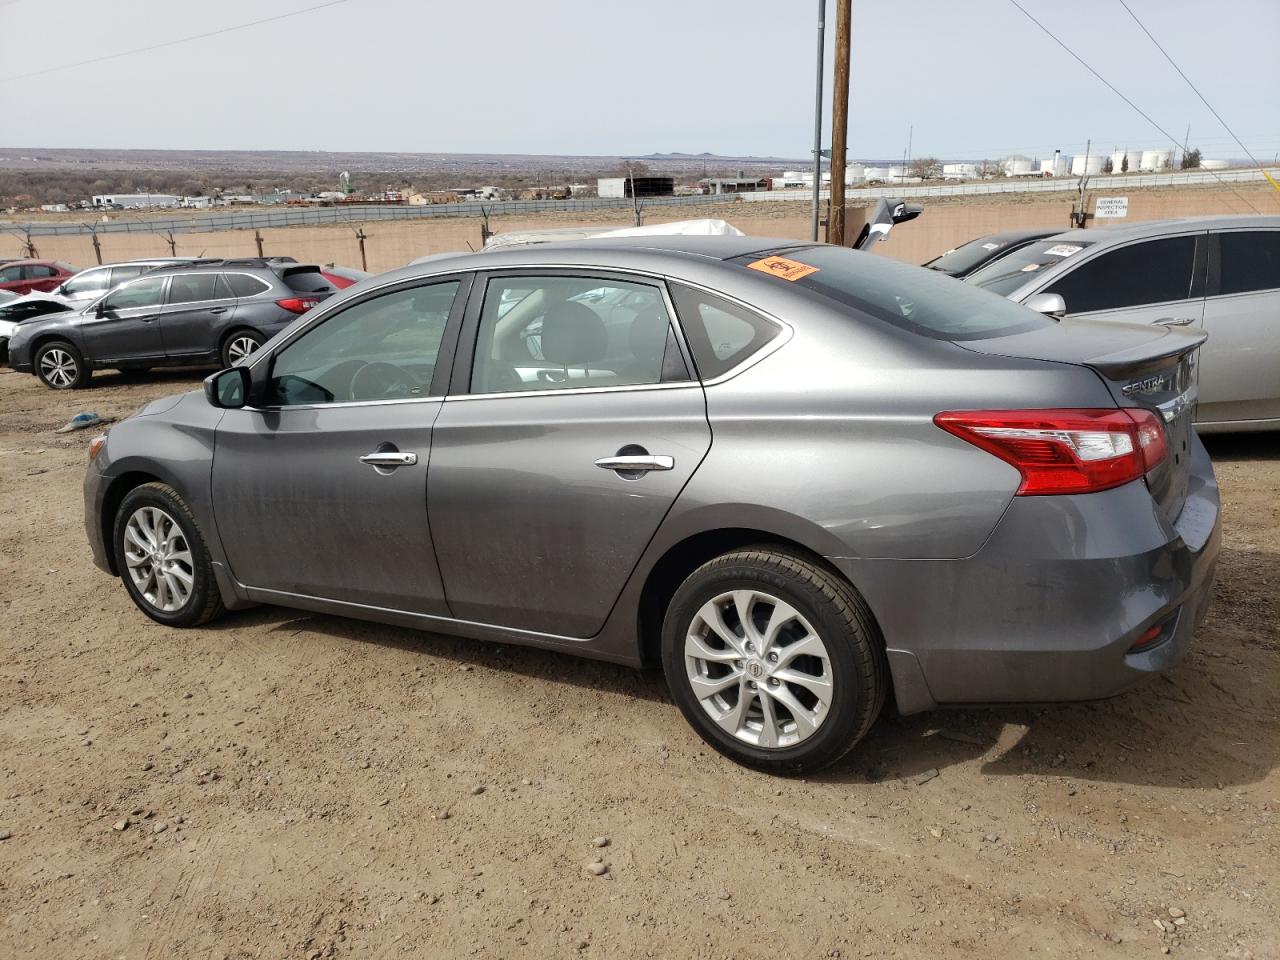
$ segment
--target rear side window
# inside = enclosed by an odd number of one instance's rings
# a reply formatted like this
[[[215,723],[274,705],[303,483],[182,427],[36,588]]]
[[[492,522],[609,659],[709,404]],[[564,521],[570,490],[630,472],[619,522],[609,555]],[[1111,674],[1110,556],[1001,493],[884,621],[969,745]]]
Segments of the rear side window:
[[[1121,309],[1151,304],[1189,299],[1195,258],[1195,237],[1190,235],[1141,242],[1105,253],[1081,265],[1049,286],[1044,292],[1060,294],[1065,301],[1067,312],[1072,315],[1097,311]]]
[[[251,297],[262,293],[270,289],[269,285],[263,281],[247,274],[235,273],[225,274],[225,279],[235,297]]]
[[[112,268],[110,276],[110,285],[114,286],[139,276],[152,267],[145,265],[127,265]]]
[[[172,276],[168,300],[169,304],[180,304],[213,300],[217,298],[216,288],[217,273],[204,273]]]
[[[755,313],[716,295],[674,283],[671,288],[672,297],[699,373],[703,380],[711,380],[723,375],[749,358],[782,332],[779,326]]]
[[[1219,234],[1220,252],[1220,275],[1219,292],[1225,295],[1280,288],[1280,230],[1274,231],[1246,231]]]
[[[77,296],[103,292],[114,285],[110,280],[111,271],[104,269],[98,270],[89,270],[66,282],[64,286],[65,294],[69,296]]]
[[[283,280],[294,292],[303,294],[312,293],[328,293],[333,291],[333,287],[321,272],[313,270],[296,270],[283,273]]]

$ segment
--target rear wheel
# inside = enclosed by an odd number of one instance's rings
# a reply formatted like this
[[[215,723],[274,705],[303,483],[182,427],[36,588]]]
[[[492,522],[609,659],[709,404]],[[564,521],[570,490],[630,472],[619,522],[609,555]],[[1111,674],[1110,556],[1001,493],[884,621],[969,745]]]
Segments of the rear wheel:
[[[228,337],[223,347],[222,358],[224,367],[231,367],[250,356],[265,342],[263,337],[254,331],[248,330],[238,330]]]
[[[34,367],[37,377],[48,387],[59,390],[80,388],[85,385],[91,376],[82,355],[70,342],[58,340],[43,344],[37,351],[34,358]]]
[[[152,619],[165,625],[183,627],[198,626],[221,614],[223,608],[205,542],[185,501],[170,486],[154,482],[139,486],[126,494],[117,512],[113,528],[113,544],[117,566],[127,591],[137,606]]]
[[[800,774],[826,767],[843,757],[867,732],[884,703],[888,674],[881,636],[865,603],[844,580],[802,556],[766,546],[727,553],[701,566],[677,589],[663,623],[663,662],[669,689],[685,717],[712,747],[741,764],[772,773]]]

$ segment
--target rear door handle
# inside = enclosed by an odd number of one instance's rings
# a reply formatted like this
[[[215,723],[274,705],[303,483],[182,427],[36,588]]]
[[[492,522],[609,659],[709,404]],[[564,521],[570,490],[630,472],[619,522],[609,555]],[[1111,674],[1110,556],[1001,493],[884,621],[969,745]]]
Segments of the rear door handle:
[[[1163,317],[1154,321],[1154,324],[1168,326],[1184,326],[1189,325],[1195,322],[1194,317]]]
[[[649,455],[626,455],[601,458],[594,461],[595,465],[603,469],[630,472],[667,471],[674,469],[674,458],[666,455]]]
[[[221,314],[227,312],[228,308],[224,307],[220,307],[218,308],[214,308],[209,311],[212,314]]]
[[[394,467],[416,465],[418,461],[417,453],[405,453],[394,451],[376,451],[359,457],[360,462],[377,467]]]

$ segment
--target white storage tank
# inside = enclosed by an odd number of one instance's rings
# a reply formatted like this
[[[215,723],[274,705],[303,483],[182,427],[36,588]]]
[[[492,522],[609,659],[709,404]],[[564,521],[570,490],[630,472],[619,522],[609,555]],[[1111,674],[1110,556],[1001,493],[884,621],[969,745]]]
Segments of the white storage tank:
[[[1228,161],[1217,159],[1202,159],[1200,163],[1200,168],[1208,170],[1220,170],[1227,169],[1229,165]]]
[[[1051,177],[1058,177],[1065,176],[1068,171],[1068,163],[1066,158],[1062,156],[1060,151],[1055,151],[1054,158],[1040,161],[1040,172],[1042,176]]]
[[[1032,175],[1034,171],[1031,160],[1023,158],[1009,158],[1001,162],[1002,168],[1006,176],[1011,177],[1027,176]]]
[[[1103,156],[1090,154],[1073,156],[1070,171],[1072,176],[1096,175],[1101,173],[1105,162]]]
[[[1139,169],[1145,172],[1154,172],[1164,170],[1169,164],[1171,153],[1167,148],[1157,150],[1144,150],[1141,155],[1140,165]],[[1130,169],[1132,170],[1132,160]]]
[[[881,181],[887,181],[889,178],[889,168],[885,167],[871,166],[867,166],[863,168],[866,181],[876,180]]]
[[[947,163],[943,165],[943,178],[949,180],[956,180],[975,179],[977,176],[977,165],[973,163]]]
[[[852,185],[864,183],[866,179],[866,166],[859,163],[851,163],[846,166],[845,177],[845,181],[846,185]]]

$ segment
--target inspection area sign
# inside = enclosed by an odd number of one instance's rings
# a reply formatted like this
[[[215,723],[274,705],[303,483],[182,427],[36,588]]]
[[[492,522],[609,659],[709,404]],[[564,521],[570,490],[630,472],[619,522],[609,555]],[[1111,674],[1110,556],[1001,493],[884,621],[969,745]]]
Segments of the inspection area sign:
[[[1127,217],[1128,203],[1128,196],[1120,197],[1100,197],[1096,200],[1095,209],[1095,217],[1100,218],[1122,218]]]

